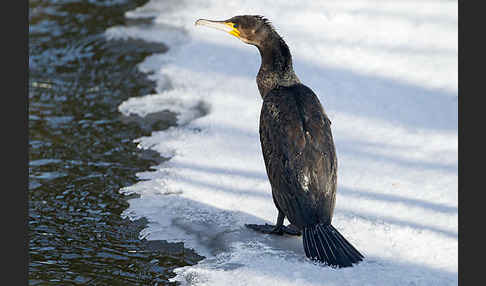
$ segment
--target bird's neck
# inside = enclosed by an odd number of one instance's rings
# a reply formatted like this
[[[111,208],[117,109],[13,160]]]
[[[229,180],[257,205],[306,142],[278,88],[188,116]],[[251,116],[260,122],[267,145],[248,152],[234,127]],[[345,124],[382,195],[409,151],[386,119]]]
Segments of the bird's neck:
[[[274,33],[262,46],[258,46],[262,60],[260,68],[257,77],[257,84],[262,98],[272,89],[278,86],[289,86],[300,83],[300,82],[293,69],[292,63],[292,59],[289,48],[281,37],[275,32]]]

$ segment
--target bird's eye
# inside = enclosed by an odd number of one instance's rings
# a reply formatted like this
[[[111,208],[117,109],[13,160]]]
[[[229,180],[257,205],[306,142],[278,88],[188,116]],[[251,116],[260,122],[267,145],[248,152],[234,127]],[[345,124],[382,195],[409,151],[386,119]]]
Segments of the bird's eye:
[[[238,28],[238,24],[234,24],[233,26],[234,28]]]

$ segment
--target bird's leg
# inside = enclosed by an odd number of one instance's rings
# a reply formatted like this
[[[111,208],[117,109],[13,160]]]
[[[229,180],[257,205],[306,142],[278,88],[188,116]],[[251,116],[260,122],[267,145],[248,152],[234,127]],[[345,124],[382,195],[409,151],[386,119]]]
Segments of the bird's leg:
[[[293,224],[289,224],[288,226],[284,226],[285,230],[284,231],[286,234],[300,236],[302,234],[298,227],[297,226]]]
[[[294,235],[301,235],[301,233],[296,226],[293,225],[285,226],[283,224],[285,216],[281,211],[279,211],[276,225],[264,224],[266,225],[246,224],[245,226],[256,231],[268,234],[274,234],[281,235],[285,234]]]

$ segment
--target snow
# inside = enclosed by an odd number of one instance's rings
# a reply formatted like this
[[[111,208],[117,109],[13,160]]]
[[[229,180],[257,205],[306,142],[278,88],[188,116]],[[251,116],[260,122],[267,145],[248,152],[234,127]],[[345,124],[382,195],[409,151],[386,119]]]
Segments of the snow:
[[[144,115],[163,110],[177,112],[180,125],[137,139],[140,148],[152,149],[171,159],[155,167],[153,171],[137,174],[143,181],[122,190],[128,193],[140,193],[140,198],[132,199],[125,215],[134,218],[144,216],[151,222],[142,234],[147,238],[182,242],[208,258],[193,266],[178,268],[174,280],[191,285],[457,285],[458,259],[458,173],[457,169],[458,143],[458,54],[457,1],[278,1],[219,1],[211,0],[170,3],[162,0],[152,0],[144,6],[128,13],[129,17],[156,17],[153,26],[114,27],[106,32],[110,38],[136,38],[167,43],[171,48],[168,53],[149,56],[140,66],[141,70],[152,71],[157,84],[158,93],[130,99],[119,105],[120,113]],[[246,229],[244,223],[275,223],[277,215],[265,170],[258,134],[259,115],[262,102],[254,79],[261,63],[257,48],[245,44],[229,34],[193,25],[198,18],[225,19],[242,14],[260,14],[269,18],[290,47],[297,76],[318,95],[330,119],[338,157],[338,190],[333,224],[367,259],[352,268],[334,269],[316,264],[305,258],[301,237],[262,235]]]

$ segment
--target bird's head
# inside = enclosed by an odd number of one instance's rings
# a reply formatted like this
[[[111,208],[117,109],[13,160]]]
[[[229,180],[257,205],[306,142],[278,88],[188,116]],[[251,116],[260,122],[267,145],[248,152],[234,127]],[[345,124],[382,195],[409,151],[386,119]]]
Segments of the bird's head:
[[[240,16],[235,16],[227,20],[219,21],[200,19],[195,22],[195,25],[200,25],[209,27],[224,31],[238,38],[245,43],[261,47],[265,41],[274,31],[273,27],[267,19],[258,15],[244,15]]]

